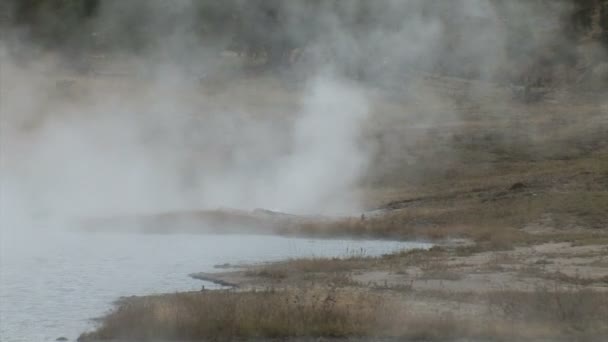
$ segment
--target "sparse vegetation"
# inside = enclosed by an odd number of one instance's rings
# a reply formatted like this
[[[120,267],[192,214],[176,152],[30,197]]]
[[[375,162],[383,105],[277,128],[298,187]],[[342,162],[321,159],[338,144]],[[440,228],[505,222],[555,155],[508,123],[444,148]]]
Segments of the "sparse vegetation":
[[[104,319],[102,326],[95,332],[83,335],[79,340],[84,341],[104,340],[120,338],[139,339],[226,339],[249,337],[259,337],[274,338],[303,336],[308,337],[320,336],[341,337],[365,335],[376,328],[379,318],[376,314],[381,307],[381,297],[362,293],[310,288],[298,291],[272,290],[257,292],[237,292],[215,291],[146,297],[126,300],[110,315]]]
[[[368,262],[375,260],[375,258],[370,258],[362,256],[360,257],[336,258],[315,258],[295,259],[263,266],[262,269],[275,268],[283,269],[286,271],[299,273],[322,272],[338,272],[351,271],[368,266]]]
[[[578,288],[558,289],[539,288],[531,292],[500,291],[489,293],[487,297],[490,310],[511,321],[527,322],[531,325],[539,324],[551,327],[560,333],[574,337],[592,336],[599,337],[608,335],[608,322],[603,318],[608,317],[608,293]]]
[[[103,320],[100,329],[80,336],[79,341],[122,339],[155,340],[213,339],[309,337],[395,337],[433,341],[447,338],[546,339],[568,336],[572,338],[598,338],[608,333],[608,322],[604,319],[608,313],[608,294],[586,290],[552,290],[541,288],[531,292],[498,291],[471,297],[480,304],[478,310],[487,317],[482,318],[470,313],[446,310],[442,312],[428,312],[411,309],[408,297],[356,291],[347,289],[341,290],[329,288],[300,288],[296,290],[270,290],[259,292],[219,292],[189,293],[128,299],[119,304],[118,308]]]
[[[596,274],[591,278],[559,269],[569,265],[562,259],[575,255],[577,268],[597,267],[597,257],[603,255],[602,245],[572,245],[568,243],[545,243],[541,245],[534,245],[507,251],[474,250],[476,245],[455,248],[436,246],[428,250],[416,249],[375,257],[360,256],[341,259],[296,259],[271,264],[247,266],[244,270],[227,272],[244,274],[238,291],[214,291],[127,299],[102,321],[101,327],[94,332],[81,336],[83,341],[129,338],[203,339],[232,338],[357,337],[422,339],[432,341],[459,338],[505,340],[528,340],[564,338],[578,340],[595,340],[608,334],[608,292],[605,288],[608,275]],[[478,276],[484,277],[481,284],[473,280]]]

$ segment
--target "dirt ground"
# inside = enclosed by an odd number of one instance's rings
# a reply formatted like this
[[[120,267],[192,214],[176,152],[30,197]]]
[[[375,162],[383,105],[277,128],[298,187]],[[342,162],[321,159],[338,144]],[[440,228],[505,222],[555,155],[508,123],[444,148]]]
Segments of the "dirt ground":
[[[518,247],[508,251],[485,252],[463,255],[463,248],[437,247],[430,251],[417,250],[400,254],[388,255],[381,258],[296,260],[266,265],[242,266],[231,266],[238,269],[221,272],[192,274],[196,278],[216,282],[242,290],[262,290],[273,287],[325,284],[331,285],[335,281],[338,285],[359,287],[377,290],[431,294],[481,294],[496,291],[535,291],[540,288],[563,289],[583,288],[598,291],[608,291],[608,244],[575,246],[569,243],[546,243],[527,247]]]
[[[440,246],[427,251],[417,250],[389,255],[377,258],[319,259],[301,259],[263,265],[237,266],[223,265],[219,268],[229,268],[216,273],[192,274],[194,278],[215,282],[230,287],[233,291],[249,293],[280,290],[303,291],[313,288],[337,289],[344,292],[363,292],[380,296],[392,312],[389,316],[402,318],[401,325],[411,332],[414,325],[420,328],[419,334],[429,340],[451,340],[459,336],[470,336],[462,341],[476,341],[472,336],[490,335],[489,340],[575,340],[600,341],[608,331],[604,309],[608,299],[608,244],[575,245],[565,242],[550,242],[503,251],[488,251],[472,253],[466,247]],[[547,315],[548,310],[561,318],[549,320],[538,319]],[[446,319],[458,327],[455,331],[444,326]]]

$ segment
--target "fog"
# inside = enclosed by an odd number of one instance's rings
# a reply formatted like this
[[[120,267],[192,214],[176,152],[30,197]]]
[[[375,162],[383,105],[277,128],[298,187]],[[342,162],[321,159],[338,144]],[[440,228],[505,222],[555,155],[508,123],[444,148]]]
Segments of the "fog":
[[[220,49],[226,38],[220,35],[201,44],[193,30],[192,1],[106,1],[91,24],[94,35],[106,34],[109,41],[121,36],[121,24],[138,18],[141,27],[155,28],[141,31],[138,36],[144,48],[136,53],[125,51],[107,53],[98,77],[80,76],[73,71],[73,51],[67,54],[38,48],[21,27],[6,33],[1,49],[0,206],[3,229],[18,229],[18,221],[35,219],[50,222],[64,222],[83,218],[146,214],[188,210],[231,208],[247,210],[258,208],[301,214],[354,214],[366,209],[356,194],[358,187],[371,170],[379,147],[363,134],[378,101],[373,100],[377,87],[405,86],[402,96],[416,102],[421,112],[402,112],[414,125],[432,126],[459,117],[448,109],[453,101],[416,85],[417,74],[438,72],[507,84],[518,80],[509,73],[531,67],[536,56],[566,50],[572,42],[555,29],[571,8],[564,2],[513,1],[502,3],[480,0],[435,2],[417,1],[343,2],[341,12],[334,12],[328,7],[312,16],[301,2],[284,3],[286,18],[282,27],[301,45],[302,60],[290,70],[253,80],[236,68],[230,71],[230,77],[214,79],[227,55]],[[373,15],[370,23],[355,31],[349,24],[359,20],[356,6],[367,6]],[[400,143],[383,140],[383,151],[391,151],[387,158],[401,158]],[[309,28],[301,24],[314,16]],[[514,45],[514,32],[522,31]],[[408,141],[408,135],[396,138]]]
[[[334,291],[377,295],[390,303],[407,299],[440,318],[423,329],[460,331],[461,318],[478,313],[494,286],[511,279],[527,296],[538,283],[596,284],[576,273],[566,274],[557,268],[568,255],[556,241],[568,241],[589,253],[587,243],[602,236],[595,232],[584,236],[584,229],[603,225],[604,157],[594,158],[608,147],[608,96],[607,11],[598,8],[581,19],[579,1],[561,0],[85,0],[4,0],[0,2],[0,334],[3,341],[54,340],[63,335],[71,339],[92,326],[85,320],[108,309],[118,296],[199,290],[201,283],[187,277],[190,272],[215,272],[236,265],[298,258],[351,256],[348,265],[321,259],[279,272],[242,269],[241,276],[270,288],[295,285],[332,288],[320,307],[334,306]],[[148,311],[181,327],[183,317],[169,305]],[[431,248],[430,240],[454,244],[428,254],[403,252],[409,248]],[[460,290],[467,290],[462,302],[476,309],[445,311]],[[517,318],[537,332],[550,332],[518,312]],[[303,327],[294,330],[305,337],[310,321],[287,318]],[[417,329],[428,317],[407,313]],[[352,325],[340,312],[338,329]],[[589,256],[589,272],[603,276]],[[259,235],[253,233],[307,236],[303,238]],[[122,321],[128,329],[139,317]],[[363,297],[348,297],[347,303],[359,302]],[[552,242],[549,249],[530,245]],[[366,259],[390,253],[395,257]],[[244,331],[256,332],[250,321]]]

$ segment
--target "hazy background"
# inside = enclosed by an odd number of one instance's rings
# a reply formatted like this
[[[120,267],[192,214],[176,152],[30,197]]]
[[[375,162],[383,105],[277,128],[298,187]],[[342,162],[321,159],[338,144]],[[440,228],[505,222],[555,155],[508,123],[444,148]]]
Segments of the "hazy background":
[[[603,92],[608,72],[604,48],[607,41],[607,1],[524,1],[456,0],[456,1],[4,1],[0,9],[0,212],[2,227],[19,226],[20,220],[40,219],[46,222],[82,218],[235,207],[247,210],[258,208],[306,214],[355,214],[367,208],[359,196],[362,187],[383,183],[391,174],[413,174],[417,161],[409,153],[433,131],[411,134],[390,134],[395,117],[410,127],[434,127],[452,124],[461,119],[454,99],[424,85],[419,81],[440,76],[486,83],[514,90],[502,103],[529,102],[528,89],[576,87]],[[484,83],[467,89],[467,97],[486,96]],[[447,149],[437,166],[459,158]],[[460,133],[457,129],[442,133],[441,138]],[[405,107],[386,109],[391,100]]]

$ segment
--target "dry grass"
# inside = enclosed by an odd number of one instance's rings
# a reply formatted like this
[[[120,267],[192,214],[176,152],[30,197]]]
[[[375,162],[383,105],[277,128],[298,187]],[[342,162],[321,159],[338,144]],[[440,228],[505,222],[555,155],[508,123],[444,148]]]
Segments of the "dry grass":
[[[250,269],[245,272],[245,275],[249,277],[255,277],[266,278],[274,280],[279,280],[284,279],[288,277],[288,273],[283,269],[278,269],[274,267],[267,267],[269,268],[254,269]]]
[[[255,278],[264,282],[270,282],[273,284],[298,284],[302,282],[316,284],[323,284],[338,288],[358,286],[358,283],[354,282],[351,275],[358,270],[370,269],[376,265],[381,264],[381,260],[377,258],[360,256],[354,256],[347,258],[311,258],[291,259],[286,261],[257,266],[249,266],[244,273],[245,276]]]
[[[452,270],[450,266],[444,261],[434,260],[429,262],[422,265],[421,268],[422,273],[419,279],[428,280],[432,279],[449,280],[457,280],[462,279],[464,275],[457,271]]]
[[[123,301],[116,310],[104,319],[100,328],[94,332],[82,335],[81,341],[119,339],[158,340],[241,338],[248,337],[265,337],[270,338],[308,336],[324,336],[339,337],[364,335],[374,330],[378,323],[376,314],[382,300],[377,296],[352,292],[343,292],[332,289],[303,289],[296,291],[232,292],[220,292],[186,293],[137,298]]]
[[[334,258],[307,258],[291,259],[287,261],[270,264],[262,267],[261,270],[282,270],[286,272],[301,273],[305,273],[322,272],[326,273],[341,272],[348,272],[359,269],[363,269],[370,266],[376,261],[376,258],[360,256],[362,257]]]
[[[150,340],[207,340],[253,338],[336,337],[364,337],[414,339],[430,341],[463,338],[490,340],[579,338],[592,340],[608,334],[608,294],[584,290],[557,290],[541,289],[531,292],[495,291],[484,297],[466,295],[465,301],[471,300],[483,303],[486,313],[483,318],[454,310],[439,310],[435,312],[419,312],[411,309],[407,298],[331,288],[299,288],[290,290],[255,292],[217,292],[189,293],[136,298],[123,301],[115,311],[103,319],[101,327],[95,331],[81,336],[80,341],[121,339]]]
[[[608,285],[608,276],[606,276],[595,278],[591,278],[583,277],[579,275],[574,275],[574,276],[566,274],[558,271],[556,272],[545,275],[546,278],[553,280],[560,283],[581,286],[588,286],[593,284],[597,284]]]
[[[560,334],[596,336],[608,336],[608,330],[608,293],[576,288],[566,289],[557,289],[539,288],[532,292],[499,291],[488,294],[488,307],[490,311],[512,322],[529,322],[530,324],[550,326],[557,330]]]
[[[419,239],[438,241],[456,238],[466,238],[477,242],[477,251],[490,250],[507,250],[519,245],[528,245],[542,241],[565,241],[577,243],[577,241],[595,240],[599,237],[606,239],[605,225],[607,221],[608,191],[572,191],[563,193],[559,192],[519,193],[503,195],[489,194],[490,198],[498,196],[498,199],[487,200],[476,198],[472,199],[456,197],[449,200],[426,200],[422,207],[405,208],[388,212],[381,216],[363,219],[359,218],[346,218],[329,221],[311,222],[302,222],[281,228],[279,233],[312,236],[342,236],[379,237],[408,240]],[[558,228],[563,233],[540,237],[525,232],[522,228],[535,223]],[[585,232],[572,234],[572,229],[581,227],[592,228]]]

